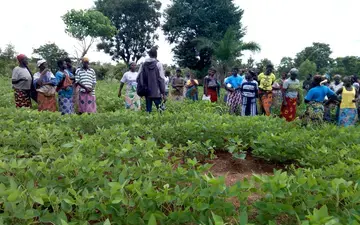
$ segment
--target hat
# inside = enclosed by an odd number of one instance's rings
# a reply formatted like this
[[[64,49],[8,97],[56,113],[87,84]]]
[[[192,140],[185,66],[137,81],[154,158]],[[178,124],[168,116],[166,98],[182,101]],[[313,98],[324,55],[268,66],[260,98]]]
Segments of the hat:
[[[47,62],[46,60],[42,59],[38,61],[37,62],[37,67],[39,67],[43,64]]]
[[[19,54],[17,57],[17,60],[20,62],[27,57],[23,54]]]

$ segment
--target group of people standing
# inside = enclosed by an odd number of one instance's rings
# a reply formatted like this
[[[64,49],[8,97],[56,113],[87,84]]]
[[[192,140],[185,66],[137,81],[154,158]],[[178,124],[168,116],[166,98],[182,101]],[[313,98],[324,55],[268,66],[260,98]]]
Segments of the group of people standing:
[[[227,77],[224,82],[225,89],[227,90],[227,96],[226,100],[227,104],[230,108],[230,113],[234,114],[238,111],[240,111],[241,116],[255,116],[259,114],[270,116],[273,109],[280,106],[281,110],[280,116],[285,118],[288,121],[293,121],[296,117],[297,105],[300,105],[300,83],[297,77],[299,72],[295,69],[292,69],[289,73],[291,77],[283,76],[281,80],[277,80],[272,70],[274,69],[272,65],[267,65],[265,72],[258,75],[252,70],[249,70],[246,74],[243,70],[239,75],[239,69],[234,68],[231,76]]]
[[[231,114],[237,114],[242,116],[271,115],[278,108],[280,112],[280,116],[290,122],[297,118],[297,108],[304,99],[306,106],[306,112],[301,117],[305,124],[310,123],[320,123],[324,120],[329,120],[331,109],[336,109],[336,119],[338,124],[342,126],[354,125],[357,121],[359,112],[357,102],[360,84],[355,77],[346,77],[341,81],[341,76],[335,75],[333,84],[329,82],[329,77],[317,75],[313,77],[311,75],[303,82],[302,91],[300,82],[297,78],[299,73],[295,68],[282,75],[280,79],[276,79],[273,65],[268,65],[263,73],[257,75],[253,70],[241,71],[237,68],[233,69],[231,74],[223,82],[226,92],[225,102],[229,106]],[[45,60],[37,61],[38,72],[33,75],[28,67],[28,58],[22,54],[16,57],[20,65],[13,69],[12,84],[14,90],[16,107],[32,107],[31,98],[37,102],[39,111],[54,111],[59,110],[62,114],[85,113],[96,113],[96,99],[95,95],[96,77],[95,71],[89,67],[89,58],[83,58],[81,66],[75,70],[70,59],[62,59],[57,62],[58,70],[55,75],[50,71]],[[175,101],[182,101],[185,97],[194,101],[199,100],[198,81],[188,74],[183,78],[181,69],[176,69],[176,75],[172,77],[170,71],[165,72],[163,66],[157,59],[157,49],[153,48],[149,52],[149,56],[136,72],[137,63],[130,63],[128,72],[123,75],[118,94],[121,98],[123,89],[126,84],[125,105],[126,109],[141,110],[141,97],[145,98],[147,112],[151,112],[154,103],[157,109],[161,109],[168,97]],[[204,91],[203,99],[217,102],[220,95],[221,84],[216,77],[216,69],[210,68],[203,81]],[[56,92],[58,97],[56,102]],[[301,96],[305,93],[305,98]]]
[[[58,71],[54,75],[48,68],[47,60],[42,59],[37,62],[38,73],[37,71],[34,75],[28,67],[28,58],[23,54],[19,54],[17,58],[19,65],[14,68],[12,75],[12,85],[15,95],[15,103],[17,108],[32,106],[32,100],[37,102],[39,112],[40,111],[49,111],[54,112],[58,110],[61,114],[86,113],[96,113],[96,99],[95,95],[96,75],[94,70],[89,67],[89,58],[83,58],[81,67],[75,69],[70,58],[57,60]],[[56,99],[56,94],[57,93],[58,99]]]

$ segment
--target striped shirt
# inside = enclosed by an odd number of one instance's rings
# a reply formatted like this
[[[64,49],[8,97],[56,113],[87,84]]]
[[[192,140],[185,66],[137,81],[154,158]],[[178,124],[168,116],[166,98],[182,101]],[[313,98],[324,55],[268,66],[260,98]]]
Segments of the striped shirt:
[[[85,86],[85,87],[94,89],[90,94],[94,96],[95,94],[96,76],[95,72],[93,69],[89,68],[87,70],[83,68],[79,68],[76,70],[75,81],[76,83]],[[82,92],[86,92],[86,90],[80,87],[80,91]]]

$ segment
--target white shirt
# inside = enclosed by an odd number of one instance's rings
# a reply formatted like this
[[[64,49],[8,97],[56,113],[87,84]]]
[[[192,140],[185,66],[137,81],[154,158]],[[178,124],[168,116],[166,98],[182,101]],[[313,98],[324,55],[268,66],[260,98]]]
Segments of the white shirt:
[[[168,91],[169,89],[169,85],[170,81],[169,77],[165,77],[165,90]]]
[[[123,75],[123,76],[121,80],[121,84],[122,83],[126,84],[128,89],[134,87],[132,86],[137,86],[137,82],[136,82],[138,75],[138,73],[137,72],[133,72],[129,71],[127,72]]]

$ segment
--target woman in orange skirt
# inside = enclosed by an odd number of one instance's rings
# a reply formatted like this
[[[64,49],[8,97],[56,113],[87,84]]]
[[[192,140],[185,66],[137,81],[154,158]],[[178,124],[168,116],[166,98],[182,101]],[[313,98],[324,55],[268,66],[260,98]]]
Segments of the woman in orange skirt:
[[[55,77],[47,67],[47,63],[46,60],[40,60],[36,63],[40,71],[35,74],[34,75],[34,84],[38,93],[37,97],[38,105],[38,110],[41,111],[50,111],[55,112],[56,110],[56,96],[55,98],[56,92],[56,79]]]

